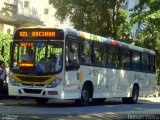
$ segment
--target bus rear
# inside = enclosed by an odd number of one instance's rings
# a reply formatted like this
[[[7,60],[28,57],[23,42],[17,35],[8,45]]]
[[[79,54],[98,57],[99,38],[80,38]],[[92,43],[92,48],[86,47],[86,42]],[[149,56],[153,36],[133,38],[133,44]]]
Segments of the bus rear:
[[[55,98],[59,99],[63,98],[62,92],[63,88],[63,81],[64,77],[63,66],[64,40],[64,32],[62,29],[40,28],[19,28],[21,29],[17,29],[15,33],[13,38],[13,42],[11,46],[11,58],[10,69],[9,90],[9,95],[12,96],[23,96],[36,97],[36,99],[38,103],[42,103],[47,102],[48,98]]]

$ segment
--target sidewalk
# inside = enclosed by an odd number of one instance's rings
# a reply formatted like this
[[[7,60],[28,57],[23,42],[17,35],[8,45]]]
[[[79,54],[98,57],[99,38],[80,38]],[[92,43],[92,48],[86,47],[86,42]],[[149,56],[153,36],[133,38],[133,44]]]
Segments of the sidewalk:
[[[160,95],[159,97],[155,97],[151,96],[152,97],[139,97],[139,101],[146,102],[160,102]]]
[[[155,93],[155,94],[147,96],[148,97],[139,97],[139,101],[148,102],[160,102],[160,87],[157,87],[157,89]]]

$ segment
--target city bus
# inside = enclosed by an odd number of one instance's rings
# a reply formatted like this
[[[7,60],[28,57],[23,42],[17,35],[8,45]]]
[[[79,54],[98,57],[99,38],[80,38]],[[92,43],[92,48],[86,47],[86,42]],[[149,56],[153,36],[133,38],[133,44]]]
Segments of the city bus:
[[[43,27],[37,26],[39,27],[30,27],[18,28],[13,35],[13,41],[11,44],[10,68],[9,83],[9,96],[26,96],[35,98],[37,104],[43,104],[47,103],[49,99],[74,100],[77,105],[86,106],[91,101],[95,103],[104,103],[107,98],[122,98],[123,103],[131,103],[129,104],[137,103],[139,96],[149,95],[155,92],[156,85],[155,62],[156,56],[154,51],[111,39],[70,28],[55,28]]]

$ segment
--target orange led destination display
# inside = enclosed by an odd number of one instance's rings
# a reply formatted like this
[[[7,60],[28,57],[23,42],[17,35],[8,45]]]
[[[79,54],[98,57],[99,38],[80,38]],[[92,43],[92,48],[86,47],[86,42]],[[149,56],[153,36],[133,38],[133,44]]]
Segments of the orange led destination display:
[[[22,42],[21,41],[20,46],[32,46],[35,45],[31,42]]]
[[[56,35],[56,33],[54,32],[32,32],[32,37],[39,37],[37,36],[44,37],[55,37]]]
[[[18,40],[22,39],[25,40],[29,39],[27,40],[33,40],[31,39],[36,40],[40,39],[42,40],[46,40],[50,39],[57,40],[63,40],[64,38],[64,33],[62,29],[49,29],[37,28],[34,28],[30,29],[19,29],[15,32],[14,37],[14,39]]]
[[[32,31],[31,33],[31,37],[55,37],[56,35],[56,33],[55,32],[51,32],[45,31],[46,32],[39,31],[41,32],[37,31]],[[19,36],[22,37],[28,37],[29,33],[28,35],[28,32],[22,31],[20,33],[19,31]]]

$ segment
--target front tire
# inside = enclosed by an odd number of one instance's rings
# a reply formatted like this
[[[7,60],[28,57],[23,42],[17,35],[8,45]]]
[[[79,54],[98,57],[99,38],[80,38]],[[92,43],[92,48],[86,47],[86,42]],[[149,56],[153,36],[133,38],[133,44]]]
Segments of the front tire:
[[[139,89],[137,85],[134,85],[132,91],[132,95],[133,96],[129,97],[122,98],[123,103],[132,104],[133,104],[137,103],[139,95]]]
[[[35,98],[36,103],[39,105],[45,105],[48,101],[50,99],[46,98]]]

